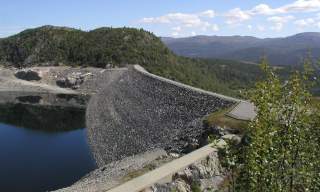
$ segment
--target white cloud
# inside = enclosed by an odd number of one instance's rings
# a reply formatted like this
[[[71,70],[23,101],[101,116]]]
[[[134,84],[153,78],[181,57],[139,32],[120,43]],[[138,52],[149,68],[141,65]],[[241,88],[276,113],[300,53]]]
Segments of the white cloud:
[[[178,26],[170,28],[172,29],[171,35],[175,37],[181,36],[181,34],[180,34],[182,31],[182,27],[181,26]]]
[[[248,11],[249,13],[250,14],[255,15],[259,14],[264,15],[272,15],[277,13],[277,10],[271,8],[269,5],[265,4],[260,4],[256,6],[252,9]]]
[[[209,27],[207,22],[202,20],[202,18],[212,18],[215,16],[215,12],[212,10],[207,10],[202,12],[190,14],[186,13],[170,13],[162,16],[156,17],[150,17],[144,18],[139,21],[140,23],[159,24],[180,24],[186,27]]]
[[[144,18],[139,21],[141,23],[169,23],[171,22],[167,19],[162,17],[155,18],[151,17],[146,17],[148,18]]]
[[[245,27],[249,30],[257,29],[259,31],[264,31],[268,29],[271,29],[275,31],[281,31],[285,26],[288,23],[295,19],[292,15],[296,13],[319,12],[312,18],[298,18],[292,23],[301,28],[311,25],[320,27],[320,0],[292,0],[291,3],[284,4],[283,6],[272,7],[268,3],[258,4],[248,9],[235,8],[220,14],[211,9],[193,13],[183,13],[175,12],[156,17],[147,17],[140,20],[139,23],[152,24],[162,24],[168,26],[175,35],[184,35],[189,34],[193,31],[198,32],[196,33],[221,30],[218,25],[212,22],[212,18],[219,17],[224,17],[227,24],[235,27],[241,25]],[[271,23],[271,27],[259,24],[257,25],[250,24],[242,25],[242,23],[254,18],[258,16],[267,16],[266,20]]]
[[[286,13],[293,12],[308,12],[319,11],[320,9],[320,0],[298,0],[290,4],[289,4],[279,8],[282,12]]]
[[[267,20],[275,23],[285,23],[295,18],[294,16],[290,15],[286,16],[275,16],[267,18]]]
[[[301,28],[307,27],[312,25],[315,24],[316,21],[312,18],[309,18],[305,19],[300,19],[295,21],[294,24]]]
[[[294,22],[294,24],[300,28],[301,29],[308,27],[320,27],[320,13],[316,14],[315,16],[311,18],[311,17],[309,18],[299,19]]]
[[[230,24],[236,24],[240,22],[242,22],[246,20],[249,20],[251,18],[250,14],[249,14],[245,11],[244,11],[239,8],[236,8],[231,10],[225,14],[225,17],[227,17],[227,22],[225,23]]]
[[[258,25],[257,27],[258,31],[262,32],[265,31],[265,27],[261,25]]]
[[[297,0],[292,3],[276,8],[271,8],[269,5],[265,4],[260,4],[254,7],[253,9],[249,10],[248,9],[249,14],[257,15],[255,14],[269,15],[282,14],[289,13],[304,12],[308,12],[319,11],[320,9],[320,0]]]
[[[188,27],[195,27],[199,26],[203,24],[203,22],[198,15],[194,14],[176,13],[169,13],[169,14],[158,17],[154,17],[144,18],[141,20],[140,21],[141,23],[166,24],[181,24]]]
[[[207,31],[208,27],[209,27],[212,25],[208,22],[204,22],[201,27],[200,29],[203,31]]]
[[[220,27],[216,24],[209,22],[214,16],[215,18],[215,12],[212,10],[207,10],[202,12],[194,13],[168,13],[168,14],[157,17],[150,17],[144,18],[139,21],[140,23],[151,24],[162,24],[166,25],[171,26],[171,35],[174,36],[181,36],[182,34],[186,34],[186,32],[190,32],[190,30],[199,31],[199,30],[205,32],[209,30],[212,31],[218,31]]]
[[[275,23],[274,25],[270,27],[270,29],[278,32],[282,30],[284,25],[283,23]]]
[[[175,26],[177,27],[173,27],[172,30],[178,32],[182,30],[181,26]]]
[[[311,12],[320,11],[320,0],[297,0],[292,3],[282,6],[275,8],[273,8],[266,4],[261,4],[257,5],[251,9],[247,10],[243,10],[240,8],[236,8],[232,9],[225,14],[225,16],[227,19],[226,23],[231,24],[236,24],[250,19],[254,16],[257,15],[270,15],[287,14],[292,13],[307,12]]]
[[[176,31],[175,31],[170,34],[175,37],[181,36],[180,35],[180,33]]]
[[[211,30],[215,32],[218,31],[219,31],[219,26],[216,24],[212,24],[211,26]]]
[[[204,11],[197,14],[202,17],[214,18],[215,16],[215,12],[212,10],[208,10]]]
[[[198,34],[196,32],[192,31],[191,34],[192,36],[196,36]]]
[[[271,25],[271,30],[277,31],[281,31],[283,28],[284,24],[288,22],[293,19],[294,19],[294,16],[290,15],[286,16],[275,16],[267,18],[267,20],[274,23],[272,27]]]

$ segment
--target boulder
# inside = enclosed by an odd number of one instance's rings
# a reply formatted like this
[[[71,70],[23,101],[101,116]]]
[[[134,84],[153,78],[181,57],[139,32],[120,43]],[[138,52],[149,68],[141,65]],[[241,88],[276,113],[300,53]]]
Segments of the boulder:
[[[194,190],[199,190],[204,192],[215,191],[219,189],[224,180],[225,176],[224,177],[225,170],[221,166],[219,161],[218,152],[213,152],[206,158],[196,162],[188,167],[184,169],[179,171],[173,175],[172,179],[169,183],[163,184],[158,184],[154,185],[153,192],[166,192],[173,191],[190,192]],[[226,146],[226,144],[224,140],[220,138],[220,143],[224,142]]]
[[[192,174],[194,174],[190,168],[185,168],[185,169],[180,171],[176,173],[173,177],[174,180],[181,179],[190,183],[194,180],[194,175]]]
[[[218,191],[219,189],[219,185],[224,181],[224,177],[222,176],[214,176],[214,177],[206,179],[200,179],[199,182],[199,186],[201,191],[206,192]]]
[[[40,75],[37,71],[29,69],[24,69],[16,71],[14,75],[15,75],[16,78],[29,81],[33,81],[33,80],[37,81],[41,80],[41,76]]]
[[[112,68],[112,64],[106,64],[105,68],[107,69],[111,69]]]
[[[86,77],[92,75],[91,73],[82,74],[81,72],[73,72],[69,74],[68,73],[67,77],[61,78],[56,81],[56,84],[61,87],[66,88],[78,89],[83,82],[85,81]]]
[[[218,125],[212,125],[214,126],[207,127],[207,131],[211,134],[221,137],[222,136],[230,134],[240,134],[240,131],[239,130],[226,127],[216,126]]]
[[[241,142],[241,137],[237,135],[233,134],[228,134],[221,137],[223,140],[229,141],[236,145],[240,144]]]
[[[179,192],[192,192],[190,185],[189,185],[183,180],[179,179],[175,181],[176,185],[176,191]]]

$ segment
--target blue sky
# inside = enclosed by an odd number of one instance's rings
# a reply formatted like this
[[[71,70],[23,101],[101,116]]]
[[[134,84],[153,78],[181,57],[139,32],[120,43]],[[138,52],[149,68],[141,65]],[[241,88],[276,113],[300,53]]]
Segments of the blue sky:
[[[32,28],[44,25],[49,25],[66,26],[88,30],[104,26],[120,27],[125,26],[141,28],[151,31],[160,36],[170,36],[179,37],[197,35],[247,35],[261,37],[275,37],[286,36],[302,32],[311,31],[320,32],[320,0],[279,0],[275,1],[249,0],[89,0],[54,0],[50,1],[38,0],[0,0],[0,37],[6,37],[21,31],[27,28]]]

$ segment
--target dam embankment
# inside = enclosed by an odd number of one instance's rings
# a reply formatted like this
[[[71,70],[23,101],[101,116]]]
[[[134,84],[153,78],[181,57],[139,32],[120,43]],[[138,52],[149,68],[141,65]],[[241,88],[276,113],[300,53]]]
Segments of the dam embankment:
[[[251,110],[254,108],[248,108],[249,102],[206,91],[177,82],[157,76],[146,71],[141,67],[136,65],[124,68],[104,70],[97,75],[94,81],[90,81],[86,83],[85,89],[94,91],[87,107],[86,114],[86,120],[88,141],[95,159],[99,168],[92,172],[82,179],[73,185],[60,191],[104,191],[119,185],[126,181],[122,179],[137,171],[145,170],[146,167],[158,167],[167,161],[177,158],[175,154],[184,153],[189,144],[199,143],[199,139],[204,138],[208,132],[202,122],[205,116],[220,109],[239,105],[245,103],[245,108]],[[229,113],[241,118],[252,118],[251,112],[248,117],[241,113],[243,107],[234,107],[236,113]]]
[[[99,92],[91,98],[87,110],[86,118],[88,130],[89,143],[91,144],[94,155],[99,166],[130,156],[158,148],[173,151],[179,151],[190,139],[199,137],[203,132],[202,122],[201,118],[209,114],[222,108],[229,107],[237,102],[238,100],[204,91],[153,75],[148,73],[138,66],[131,66],[126,70],[120,70],[111,72],[107,70],[100,81],[105,83]]]

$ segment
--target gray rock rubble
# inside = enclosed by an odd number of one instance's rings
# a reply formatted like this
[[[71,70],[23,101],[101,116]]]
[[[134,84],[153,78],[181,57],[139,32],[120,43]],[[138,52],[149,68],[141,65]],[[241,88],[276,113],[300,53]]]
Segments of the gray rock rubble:
[[[218,110],[222,108],[231,106],[234,102],[186,88],[175,85],[146,75],[132,68],[116,73],[111,73],[107,70],[101,77],[100,81],[105,83],[103,87],[97,94],[92,97],[87,109],[87,122],[89,142],[91,146],[98,165],[103,165],[123,158],[129,156],[157,148],[165,149],[170,152],[183,152],[187,147],[195,148],[197,144],[193,140],[202,135],[204,131],[201,118],[208,114]]]

